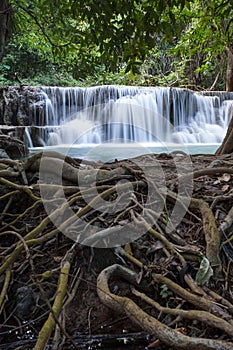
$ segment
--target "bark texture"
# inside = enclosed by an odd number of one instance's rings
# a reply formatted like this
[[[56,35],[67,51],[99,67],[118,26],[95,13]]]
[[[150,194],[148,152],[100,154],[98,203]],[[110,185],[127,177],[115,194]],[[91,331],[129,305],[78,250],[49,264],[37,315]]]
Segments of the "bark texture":
[[[10,34],[10,17],[12,9],[11,6],[7,0],[1,0],[0,3],[0,61],[2,60],[4,53],[5,46],[8,38]]]
[[[226,73],[226,91],[233,91],[233,47],[229,47],[227,48],[228,54],[227,70]]]
[[[229,154],[233,152],[233,115],[230,122],[230,123],[228,127],[227,133],[220,147],[217,149],[216,154],[217,155],[225,154]]]

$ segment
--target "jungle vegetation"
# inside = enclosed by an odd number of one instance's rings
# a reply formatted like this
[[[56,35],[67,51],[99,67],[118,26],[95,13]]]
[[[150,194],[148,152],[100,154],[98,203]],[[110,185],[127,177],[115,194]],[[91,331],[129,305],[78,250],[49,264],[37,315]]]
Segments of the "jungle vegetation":
[[[198,90],[233,90],[233,15],[233,0],[171,0],[167,1],[139,0],[78,1],[70,0],[59,1],[29,0],[1,0],[0,5],[0,85],[17,83],[17,78],[25,84],[36,85],[76,85],[117,84],[160,85],[186,87]]]

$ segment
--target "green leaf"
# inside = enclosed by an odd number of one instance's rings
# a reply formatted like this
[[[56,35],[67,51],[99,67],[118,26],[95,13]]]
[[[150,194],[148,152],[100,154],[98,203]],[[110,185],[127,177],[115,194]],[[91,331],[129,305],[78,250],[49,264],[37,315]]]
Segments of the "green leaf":
[[[126,73],[130,72],[132,67],[131,63],[130,63],[126,66],[125,73]]]
[[[11,66],[4,64],[1,66],[7,70],[10,70],[11,68]]]
[[[161,288],[160,294],[162,298],[166,298],[173,295],[173,292],[170,290],[168,288],[166,284],[162,284],[160,288]]]
[[[213,269],[211,268],[209,260],[205,257],[204,257],[201,262],[198,272],[197,272],[195,280],[198,285],[202,285],[207,284],[210,278],[213,274]]]

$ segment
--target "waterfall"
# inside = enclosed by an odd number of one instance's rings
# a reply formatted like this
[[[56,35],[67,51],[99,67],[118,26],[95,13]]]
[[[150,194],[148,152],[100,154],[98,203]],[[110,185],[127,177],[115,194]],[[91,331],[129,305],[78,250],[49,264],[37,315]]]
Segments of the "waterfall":
[[[178,88],[148,87],[114,86],[98,86],[87,88],[78,88],[44,87],[43,92],[46,97],[46,116],[43,121],[34,121],[34,125],[43,127],[43,137],[45,144],[50,145],[75,144],[97,144],[108,141],[121,143],[128,142],[155,143],[168,142],[180,144],[198,143],[221,143],[233,113],[233,94],[221,93],[199,93],[189,90]]]
[[[28,147],[31,148],[33,147],[33,144],[29,130],[28,126],[27,128],[26,126],[24,130],[25,136],[25,140],[27,144]]]

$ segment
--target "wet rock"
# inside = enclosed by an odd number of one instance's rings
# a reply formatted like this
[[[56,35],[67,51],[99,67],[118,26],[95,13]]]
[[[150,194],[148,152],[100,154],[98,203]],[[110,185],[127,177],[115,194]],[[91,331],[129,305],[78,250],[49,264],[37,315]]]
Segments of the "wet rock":
[[[225,162],[223,160],[217,159],[215,160],[214,160],[210,163],[209,167],[212,168],[221,167],[225,165]]]
[[[37,113],[38,114],[36,106],[37,104],[42,105],[42,108],[45,107],[45,98],[41,88],[37,87],[32,87],[26,86],[22,87],[8,86],[10,87],[0,88],[0,124],[3,125],[26,126],[32,125],[34,123],[34,119],[38,119]],[[41,109],[39,112],[41,118]]]
[[[8,155],[7,154],[4,150],[0,148],[0,159],[9,159]]]
[[[0,149],[4,150],[8,157],[12,159],[17,159],[22,158],[28,155],[28,150],[23,141],[20,140],[11,136],[0,133]]]
[[[26,320],[30,318],[32,312],[35,305],[35,296],[33,291],[31,287],[27,286],[23,286],[23,287],[18,288],[16,292],[16,308],[15,315],[22,320]]]

